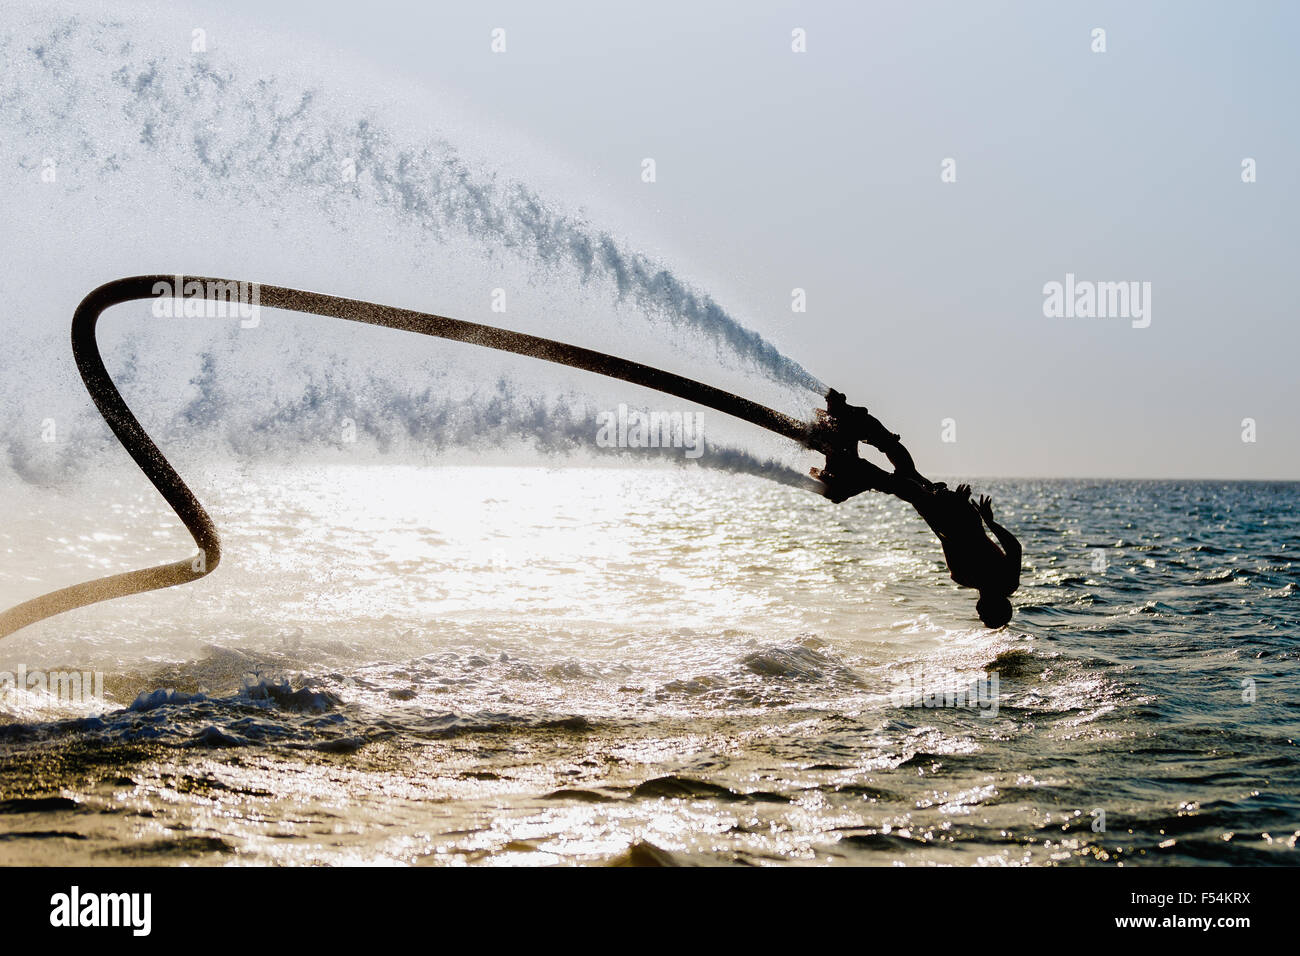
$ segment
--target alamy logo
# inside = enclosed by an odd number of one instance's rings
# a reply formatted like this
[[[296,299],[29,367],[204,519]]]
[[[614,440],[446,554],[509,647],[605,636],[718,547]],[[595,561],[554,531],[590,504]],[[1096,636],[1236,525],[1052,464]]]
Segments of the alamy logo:
[[[952,675],[930,676],[922,668],[899,678],[889,698],[893,706],[904,708],[967,708],[977,710],[980,717],[993,718],[997,716],[1000,702],[1000,686],[998,672],[980,673],[972,681],[959,681]]]
[[[104,700],[104,673],[96,671],[52,671],[36,670],[28,671],[25,664],[20,664],[16,672],[0,671],[0,699],[19,690],[50,695],[61,701],[78,704],[102,704]]]
[[[1043,286],[1043,315],[1050,318],[1113,318],[1130,319],[1133,328],[1147,328],[1151,323],[1152,292],[1150,281],[1095,282],[1088,280],[1076,280],[1074,273],[1067,273],[1064,282],[1050,281]]]
[[[255,328],[260,322],[260,285],[252,282],[195,279],[177,275],[171,279],[161,280],[153,284],[152,294],[156,297],[152,307],[154,317],[219,318],[239,317],[243,328]]]
[[[600,447],[641,448],[682,448],[687,459],[698,459],[704,451],[703,415],[691,412],[644,412],[629,409],[626,404],[619,404],[617,411],[602,411],[597,415],[598,429],[595,443]]]
[[[61,928],[94,927],[127,927],[133,929],[133,935],[139,937],[148,936],[151,931],[151,893],[81,893],[78,886],[73,885],[68,893],[56,893],[50,899],[51,907],[50,926]]]

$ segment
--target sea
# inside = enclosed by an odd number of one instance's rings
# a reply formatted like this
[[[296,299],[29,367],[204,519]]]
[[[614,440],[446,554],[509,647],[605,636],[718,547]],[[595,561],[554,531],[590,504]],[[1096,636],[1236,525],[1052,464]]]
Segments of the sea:
[[[222,531],[226,554],[216,571],[197,583],[71,611],[0,641],[0,864],[801,865],[1295,865],[1300,834],[1300,708],[1296,672],[1300,570],[1300,484],[1187,481],[975,480],[1024,545],[1024,573],[1011,626],[991,632],[974,617],[974,595],[949,581],[936,539],[904,502],[872,493],[837,506],[795,487],[683,465],[418,465],[199,464],[187,475]],[[0,605],[102,573],[178,559],[194,546],[148,482],[125,465],[44,486],[8,477],[0,494]]]

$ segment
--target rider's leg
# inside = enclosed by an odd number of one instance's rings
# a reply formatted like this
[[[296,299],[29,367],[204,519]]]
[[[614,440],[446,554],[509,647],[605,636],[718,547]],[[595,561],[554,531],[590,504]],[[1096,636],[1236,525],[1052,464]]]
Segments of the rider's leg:
[[[910,453],[901,442],[899,435],[888,431],[882,423],[864,409],[859,432],[861,439],[885,454],[899,477],[928,487],[932,484],[918,472]]]
[[[851,452],[828,453],[826,469],[811,468],[809,473],[823,485],[822,495],[837,503],[865,491],[872,490],[896,494],[896,485],[900,484],[896,476],[870,462],[864,461]]]
[[[909,452],[902,444],[899,435],[891,432],[865,408],[848,404],[843,394],[832,389],[827,393],[827,414],[835,421],[835,431],[856,441],[866,442],[885,454],[900,478],[907,479],[929,488],[932,483],[920,475]]]

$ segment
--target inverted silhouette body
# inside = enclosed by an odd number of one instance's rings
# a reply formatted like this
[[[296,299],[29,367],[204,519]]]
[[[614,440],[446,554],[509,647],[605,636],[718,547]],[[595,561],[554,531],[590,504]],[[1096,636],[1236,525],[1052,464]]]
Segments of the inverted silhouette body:
[[[867,490],[889,493],[911,504],[940,540],[951,577],[958,585],[978,591],[977,612],[987,627],[999,627],[1009,622],[1013,611],[1008,597],[1018,589],[1022,562],[1022,547],[1014,535],[995,520],[989,496],[972,501],[970,487],[964,484],[950,490],[943,482],[932,482],[920,474],[898,434],[892,433],[863,407],[848,405],[843,394],[831,389],[827,395],[827,410],[818,410],[811,445],[826,454],[827,468],[810,470],[813,477],[822,483],[823,494],[836,503]],[[857,451],[858,442],[866,442],[886,455],[894,469],[893,473],[861,458]],[[989,539],[985,526],[997,540]]]

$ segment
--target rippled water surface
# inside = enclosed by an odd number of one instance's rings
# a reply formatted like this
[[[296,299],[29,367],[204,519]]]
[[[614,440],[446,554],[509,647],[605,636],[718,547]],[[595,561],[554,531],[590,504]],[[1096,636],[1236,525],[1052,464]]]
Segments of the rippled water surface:
[[[0,642],[0,672],[102,671],[106,699],[76,702],[7,689],[0,698],[0,863],[729,863],[748,864],[1295,863],[1300,817],[1296,659],[1300,484],[1026,481],[982,483],[1025,546],[1026,568],[1014,625],[998,633],[979,628],[972,597],[948,581],[935,540],[904,504],[870,495],[837,507],[794,489],[691,469],[416,468],[379,466],[190,473],[223,533],[227,554],[217,572],[194,586],[121,600],[45,622]],[[179,557],[193,546],[144,480],[124,471],[100,486],[5,487],[0,540],[0,604],[7,606],[57,584]]]

